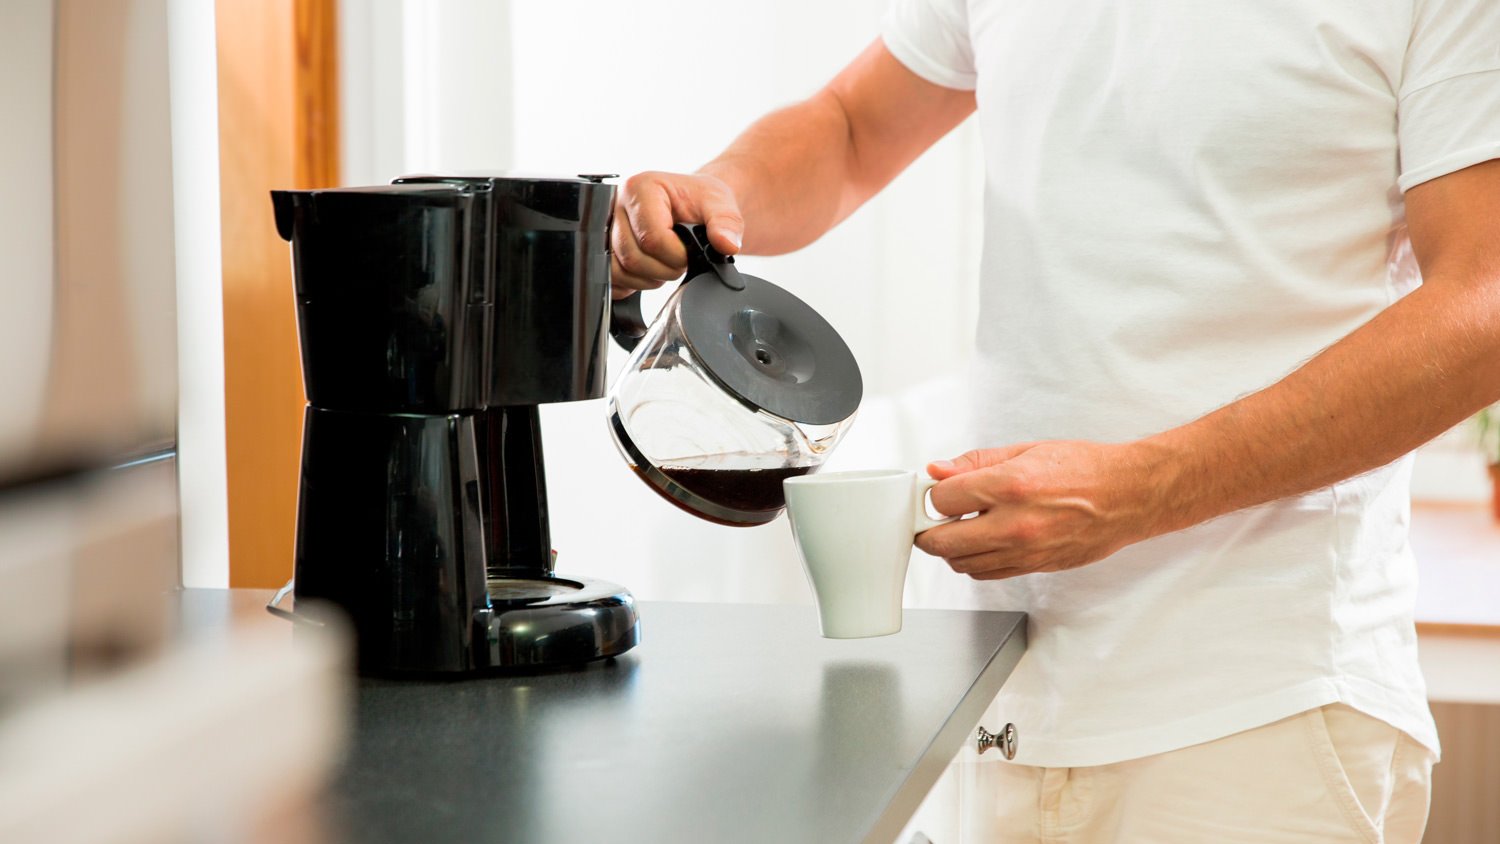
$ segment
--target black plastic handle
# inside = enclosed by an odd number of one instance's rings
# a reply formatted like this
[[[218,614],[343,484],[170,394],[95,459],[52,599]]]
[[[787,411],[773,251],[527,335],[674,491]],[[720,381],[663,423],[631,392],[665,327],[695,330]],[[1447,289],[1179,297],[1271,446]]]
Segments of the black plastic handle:
[[[745,287],[745,281],[734,264],[734,258],[720,253],[708,240],[706,225],[699,223],[676,223],[673,228],[687,251],[688,263],[683,284],[705,274],[711,274],[730,289],[742,291]],[[649,330],[641,312],[640,293],[636,292],[625,298],[611,301],[610,334],[617,344],[627,351],[632,351]]]
[[[641,308],[641,297],[638,291],[622,299],[612,300],[610,308],[610,333],[616,344],[627,351],[633,351],[647,332],[648,327],[644,320]]]

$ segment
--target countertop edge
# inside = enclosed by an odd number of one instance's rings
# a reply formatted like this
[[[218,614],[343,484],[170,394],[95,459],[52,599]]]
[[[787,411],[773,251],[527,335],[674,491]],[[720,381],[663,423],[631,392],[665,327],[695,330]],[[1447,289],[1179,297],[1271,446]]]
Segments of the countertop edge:
[[[869,844],[892,843],[909,822],[967,740],[1025,652],[1027,645],[1027,615],[1016,611],[1012,625],[982,671],[932,739],[908,775],[890,796],[879,815],[860,840]]]

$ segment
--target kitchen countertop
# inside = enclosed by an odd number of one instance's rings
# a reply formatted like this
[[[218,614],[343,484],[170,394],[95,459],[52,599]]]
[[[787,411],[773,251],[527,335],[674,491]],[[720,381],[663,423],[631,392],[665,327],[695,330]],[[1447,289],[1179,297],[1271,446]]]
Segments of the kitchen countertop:
[[[962,746],[1025,649],[1025,617],[1021,613],[907,610],[902,633],[875,639],[830,640],[819,637],[813,607],[799,606],[641,602],[642,643],[629,654],[579,670],[446,681],[360,680],[351,751],[327,798],[332,840],[455,842],[801,842],[892,841]],[[186,590],[183,601],[184,627],[205,626],[270,596],[258,590]]]
[[[1500,636],[1500,562],[1500,530],[1487,504],[1445,504],[1422,502],[1413,505],[1411,525],[1411,544],[1418,563],[1419,580],[1415,616],[1422,632],[1446,632]]]

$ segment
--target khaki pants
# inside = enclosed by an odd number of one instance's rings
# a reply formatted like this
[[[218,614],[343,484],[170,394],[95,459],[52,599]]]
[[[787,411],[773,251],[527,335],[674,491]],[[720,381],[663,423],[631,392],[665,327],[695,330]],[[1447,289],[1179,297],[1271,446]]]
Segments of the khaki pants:
[[[1010,842],[1142,842],[1146,844],[1256,842],[1363,842],[1367,844],[1418,844],[1427,819],[1432,753],[1397,729],[1342,705],[1331,705],[1211,742],[1155,756],[1109,765],[1069,769],[983,763],[974,772],[980,792],[995,796],[984,822],[966,824],[964,840]]]

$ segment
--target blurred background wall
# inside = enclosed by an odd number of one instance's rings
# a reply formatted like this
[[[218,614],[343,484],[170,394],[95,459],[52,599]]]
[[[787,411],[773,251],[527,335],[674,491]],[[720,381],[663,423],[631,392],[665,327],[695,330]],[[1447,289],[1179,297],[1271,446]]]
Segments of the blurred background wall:
[[[0,108],[8,123],[0,138],[6,177],[5,202],[0,204],[0,254],[6,255],[0,329],[0,522],[0,663],[5,687],[21,688],[30,675],[26,666],[62,665],[155,637],[150,602],[179,583],[176,460],[177,373],[175,236],[166,0],[126,0],[102,5],[80,0],[19,0],[0,6],[0,61],[4,61]]]
[[[7,257],[4,320],[0,325],[0,383],[9,411],[0,415],[0,466],[16,472],[49,470],[67,464],[172,450],[177,399],[174,237],[165,0],[132,0],[101,5],[65,0],[17,0],[0,10],[8,84],[0,92],[8,124],[0,139],[7,175],[7,201],[0,213],[0,245]]]
[[[6,84],[0,91],[0,107],[10,123],[0,135],[0,155],[7,164],[8,194],[16,200],[0,204],[0,254],[8,255],[5,288],[8,306],[0,310],[0,359],[19,362],[45,360],[49,355],[51,336],[53,255],[52,220],[52,0],[15,0],[0,9],[0,54],[5,56],[5,72],[10,78],[35,80],[29,85]],[[0,461],[12,461],[35,441],[45,396],[47,367],[32,365],[0,366],[0,388],[10,412],[0,414]]]
[[[177,392],[174,224],[166,14],[167,0],[132,0],[102,4],[80,0],[60,0],[56,5],[54,155],[55,312],[51,375],[43,438],[63,436],[151,451],[170,450],[174,445]]]

